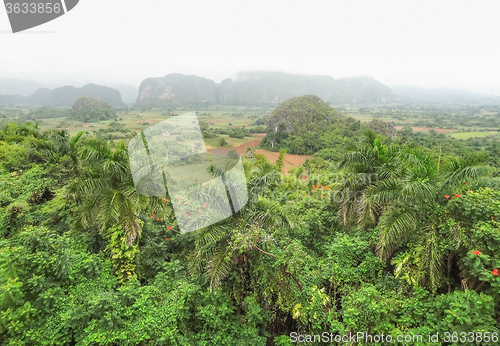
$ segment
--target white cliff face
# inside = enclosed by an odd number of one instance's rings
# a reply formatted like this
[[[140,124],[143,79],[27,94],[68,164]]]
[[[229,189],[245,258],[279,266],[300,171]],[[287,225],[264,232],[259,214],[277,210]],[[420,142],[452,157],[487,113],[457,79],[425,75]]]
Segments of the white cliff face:
[[[145,86],[144,86],[140,89],[138,99],[139,102],[143,101],[146,97],[149,97],[150,92],[152,88],[151,86],[147,85]]]
[[[172,87],[166,85],[164,90],[159,96],[160,99],[170,99],[174,97],[175,97],[175,95],[172,90]]]

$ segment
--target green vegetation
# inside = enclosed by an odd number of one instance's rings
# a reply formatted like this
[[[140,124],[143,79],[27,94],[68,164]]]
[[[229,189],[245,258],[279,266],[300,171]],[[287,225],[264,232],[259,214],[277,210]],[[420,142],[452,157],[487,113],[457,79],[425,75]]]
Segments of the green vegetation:
[[[279,151],[277,163],[272,165],[263,154],[253,153],[253,159],[243,159],[249,200],[243,209],[227,219],[191,233],[180,234],[170,196],[147,197],[138,194],[132,181],[126,142],[144,122],[156,123],[187,109],[132,109],[115,120],[93,120],[94,130],[76,131],[83,124],[70,117],[45,118],[40,126],[35,122],[24,122],[30,111],[13,108],[0,109],[3,116],[0,140],[0,345],[291,345],[290,333],[306,334],[363,332],[389,335],[424,335],[423,345],[437,344],[427,342],[427,333],[500,332],[500,141],[495,136],[459,140],[437,131],[415,132],[405,123],[397,133],[384,118],[371,115],[362,122],[340,113],[315,97],[289,100],[275,110],[268,123],[278,125],[273,144],[263,140],[265,147]],[[231,145],[249,142],[260,120],[269,118],[270,109],[214,106],[198,109],[205,143]],[[289,154],[314,153],[303,165],[280,174]],[[173,134],[181,139],[176,150],[185,150],[187,143],[196,139]],[[80,106],[103,105],[99,100],[84,100]],[[65,121],[72,129],[53,129]],[[237,151],[230,151],[229,158],[240,159]],[[457,341],[453,345],[483,344]],[[242,126],[228,129],[228,122]],[[244,139],[230,136],[244,132]],[[372,105],[362,111],[373,113]]]
[[[271,114],[268,123],[267,135],[262,142],[261,146],[269,150],[277,151],[281,149],[286,149],[288,153],[304,154],[309,155],[328,148],[333,149],[332,146],[343,142],[347,139],[352,137],[360,127],[360,123],[352,118],[342,118],[339,112],[316,96],[306,95],[288,100],[275,109]]]
[[[86,96],[78,99],[74,104],[71,110],[71,118],[85,122],[92,122],[111,119],[116,117],[116,113],[113,109],[109,104],[102,100],[94,99]]]
[[[494,135],[499,133],[497,132],[484,132],[474,131],[472,132],[461,132],[453,133],[450,135],[454,138],[461,139],[466,139],[480,137],[484,137]]]

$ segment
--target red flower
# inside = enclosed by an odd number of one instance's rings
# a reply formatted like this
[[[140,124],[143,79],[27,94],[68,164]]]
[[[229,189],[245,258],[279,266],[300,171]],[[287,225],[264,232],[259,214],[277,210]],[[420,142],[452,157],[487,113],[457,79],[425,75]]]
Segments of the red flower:
[[[452,200],[454,197],[455,196],[452,196]]]
[[[185,214],[186,218],[188,215],[189,214]]]
[[[169,239],[170,238],[166,238],[167,242]]]
[[[492,272],[492,273],[494,276],[498,276],[499,275],[498,270],[499,269],[494,269]]]
[[[173,227],[169,226],[168,225],[167,230],[169,230]]]
[[[184,203],[187,204],[189,204],[189,202]]]
[[[491,219],[495,218],[493,217],[495,216],[491,216]]]
[[[202,212],[201,208],[199,211],[200,212]]]
[[[162,219],[160,218],[156,219],[159,221]]]
[[[151,218],[154,218],[154,214],[153,215],[152,213]]]
[[[184,210],[185,209],[181,209],[182,213]]]
[[[475,255],[480,255],[480,252],[476,250],[474,250],[471,252]]]
[[[443,196],[447,199],[451,196],[448,195]]]
[[[204,203],[203,208],[205,208],[207,204],[208,203]]]
[[[467,182],[462,183],[465,185],[466,183]]]
[[[460,195],[456,194],[453,196],[458,197],[462,197]]]

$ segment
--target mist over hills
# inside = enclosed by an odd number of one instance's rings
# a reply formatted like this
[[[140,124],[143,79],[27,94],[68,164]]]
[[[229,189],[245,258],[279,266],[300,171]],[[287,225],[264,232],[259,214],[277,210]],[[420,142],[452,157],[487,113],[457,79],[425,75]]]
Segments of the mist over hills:
[[[495,103],[500,102],[500,96],[489,95],[478,93],[474,93],[467,90],[450,88],[422,88],[406,86],[397,86],[392,88],[394,93],[401,96],[404,101],[409,102],[449,103],[489,103],[493,102]]]
[[[0,78],[0,95],[30,96],[38,89],[43,88],[51,88],[52,86],[48,84],[36,81],[23,80],[8,78]]]
[[[274,107],[291,98],[304,95],[314,95],[333,105],[348,104],[425,103],[500,103],[500,96],[496,96],[474,93],[464,90],[448,88],[421,88],[406,86],[390,88],[372,77],[359,77],[335,79],[325,75],[303,75],[272,72],[251,71],[238,73],[235,78],[227,78],[218,83],[204,77],[174,73],[161,77],[147,78],[137,87],[121,84],[110,87],[93,84],[87,84],[80,88],[69,85],[55,88],[41,82],[10,79],[0,79],[0,106],[13,105],[24,105],[62,107],[70,107],[79,98],[85,96],[103,100],[115,107],[122,107],[126,104],[134,104],[140,107],[166,107],[206,105],[213,104]]]
[[[93,84],[87,84],[80,88],[77,88],[73,86],[65,86],[53,89],[43,88],[38,89],[29,96],[13,95],[0,95],[0,105],[31,105],[40,106],[63,107],[68,107],[73,105],[75,101],[84,96],[90,97],[103,100],[115,107],[122,107],[126,105],[123,102],[119,91],[105,86],[101,86]]]
[[[229,78],[224,80],[219,84],[209,79],[192,75],[170,74],[163,77],[145,79],[141,84],[136,104],[140,106],[177,106],[189,104],[218,104],[256,106],[268,105],[275,106],[290,98],[307,94],[316,95],[326,102],[333,104],[354,103],[388,103],[397,101],[390,88],[376,80],[370,77],[345,78],[336,80],[329,76],[320,76],[296,75],[277,72],[242,72],[234,79]]]

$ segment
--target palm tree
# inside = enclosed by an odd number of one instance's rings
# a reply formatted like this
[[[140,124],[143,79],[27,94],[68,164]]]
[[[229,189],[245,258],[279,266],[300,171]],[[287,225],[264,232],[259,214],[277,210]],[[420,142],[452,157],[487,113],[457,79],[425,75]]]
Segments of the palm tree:
[[[41,136],[33,137],[29,139],[29,146],[31,149],[31,155],[35,156],[42,160],[52,162],[59,162],[62,157],[66,155],[71,159],[73,167],[72,167],[75,172],[78,170],[78,155],[78,149],[81,144],[80,140],[84,133],[83,131],[78,132],[75,136],[71,137],[67,130],[49,130]]]
[[[372,133],[368,132],[358,150],[347,153],[342,163],[347,172],[353,173],[352,179],[339,186],[342,191],[351,188],[361,194],[356,201],[344,201],[339,208],[348,222],[355,218],[360,227],[365,228],[376,225],[379,230],[379,238],[376,247],[377,254],[381,260],[389,261],[398,250],[403,250],[408,242],[412,241],[414,252],[399,260],[399,270],[403,264],[409,268],[412,263],[415,267],[412,281],[436,287],[443,277],[443,263],[447,253],[439,250],[439,242],[443,240],[439,232],[443,219],[437,212],[444,201],[444,196],[464,182],[477,179],[489,173],[489,168],[482,165],[479,158],[472,156],[450,161],[443,172],[440,171],[440,162],[433,159],[432,155],[424,150],[401,147],[385,147],[380,145]],[[451,239],[446,240],[452,244],[455,238],[455,251],[460,245],[457,227],[453,227],[448,234]],[[377,174],[378,180],[368,182],[356,179],[360,173]]]
[[[78,230],[96,226],[103,232],[114,226],[119,226],[126,237],[130,246],[141,233],[139,213],[148,210],[156,210],[165,213],[164,205],[159,197],[152,197],[141,195],[136,191],[130,170],[127,149],[122,141],[116,150],[111,150],[108,143],[97,139],[88,139],[79,152],[82,162],[81,175],[67,186],[67,193],[80,204],[75,226]]]
[[[190,257],[189,264],[191,273],[205,273],[210,280],[211,289],[221,284],[222,280],[227,276],[234,264],[238,262],[241,257],[245,262],[250,251],[257,250],[265,254],[276,257],[261,249],[261,244],[265,245],[271,240],[270,233],[279,230],[292,230],[295,226],[292,214],[287,212],[287,208],[256,193],[250,200],[249,204],[233,217],[200,230],[196,232],[195,250]],[[268,172],[268,165],[264,164],[263,169],[253,172],[255,180],[259,186]]]
[[[381,136],[376,134],[372,129],[365,129],[363,135],[359,144],[351,148],[345,154],[339,165],[342,170],[341,173],[345,179],[337,185],[336,190],[342,192],[344,197],[339,207],[339,213],[342,217],[343,224],[347,226],[353,221],[357,221],[358,226],[365,227],[376,224],[382,211],[375,205],[368,205],[366,198],[366,193],[369,187],[378,184],[381,180],[388,179],[397,175],[397,168],[399,167],[397,162],[398,148],[394,146],[386,146],[381,143]]]

